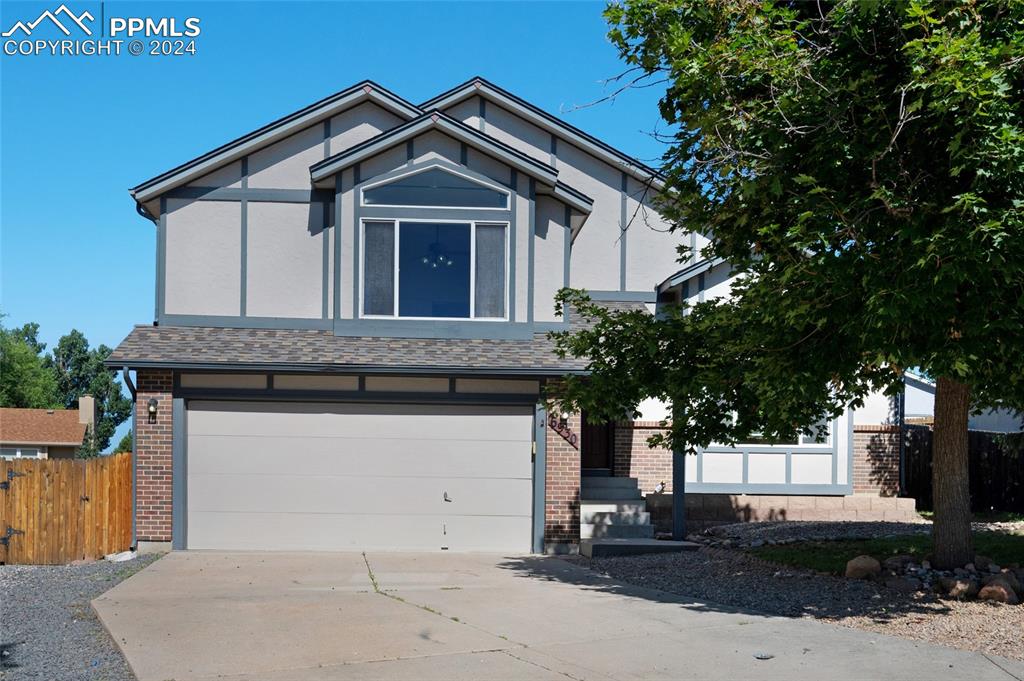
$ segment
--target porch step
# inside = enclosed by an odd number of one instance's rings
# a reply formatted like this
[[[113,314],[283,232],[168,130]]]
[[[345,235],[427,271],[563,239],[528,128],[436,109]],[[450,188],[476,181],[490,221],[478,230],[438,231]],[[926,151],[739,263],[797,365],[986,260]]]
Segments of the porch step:
[[[607,468],[581,468],[581,478],[607,477],[611,477],[611,469]]]
[[[580,506],[581,522],[586,523],[591,523],[595,513],[606,514],[626,514],[639,517],[643,514],[647,513],[646,508],[646,504],[643,500],[637,501],[621,501],[593,500],[587,499],[580,501]]]
[[[636,478],[622,477],[583,477],[581,480],[581,494],[585,494],[586,490],[602,488],[613,488],[638,489],[638,481]]]
[[[583,487],[581,489],[580,496],[588,501],[642,501],[642,496],[639,489],[626,487]]]
[[[654,539],[654,529],[653,525],[640,523],[630,524],[585,523],[580,526],[580,539],[599,538],[635,538]]]
[[[634,513],[618,512],[592,511],[587,509],[585,523],[601,525],[648,525],[651,521],[651,514],[647,512]]]
[[[700,546],[694,542],[682,541],[673,541],[637,538],[587,538],[580,541],[580,553],[585,556],[595,558],[617,556],[637,555],[655,553],[669,553],[696,550]]]

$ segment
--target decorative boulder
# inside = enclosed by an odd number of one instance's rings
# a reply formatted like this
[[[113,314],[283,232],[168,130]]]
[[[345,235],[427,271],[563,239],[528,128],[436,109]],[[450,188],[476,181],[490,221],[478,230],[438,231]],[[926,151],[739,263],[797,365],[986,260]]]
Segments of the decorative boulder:
[[[974,567],[980,572],[987,572],[993,561],[988,557],[980,554],[976,554],[973,563]],[[970,569],[969,565],[967,569]]]
[[[982,586],[986,586],[994,582],[1001,581],[1006,583],[1016,594],[1021,595],[1024,591],[1019,580],[1013,572],[1007,571],[1001,573],[984,577],[981,581]]]
[[[950,598],[957,600],[966,600],[972,598],[978,594],[979,590],[979,586],[977,581],[972,579],[951,577],[942,577],[938,583],[942,590]]]
[[[998,576],[980,590],[978,594],[979,599],[1004,603],[1013,605],[1019,603],[1019,600],[1016,593],[1005,579],[1000,579],[1001,575]]]
[[[850,560],[846,565],[845,576],[851,579],[872,579],[881,573],[881,564],[873,557],[866,555],[860,555]]]

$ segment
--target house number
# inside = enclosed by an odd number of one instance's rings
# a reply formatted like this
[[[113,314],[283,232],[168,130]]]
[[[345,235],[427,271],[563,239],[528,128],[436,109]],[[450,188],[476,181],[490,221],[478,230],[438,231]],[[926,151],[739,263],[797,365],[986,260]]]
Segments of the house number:
[[[548,419],[548,425],[560,435],[575,449],[579,449],[579,436],[567,424],[562,424],[555,414],[551,414]]]

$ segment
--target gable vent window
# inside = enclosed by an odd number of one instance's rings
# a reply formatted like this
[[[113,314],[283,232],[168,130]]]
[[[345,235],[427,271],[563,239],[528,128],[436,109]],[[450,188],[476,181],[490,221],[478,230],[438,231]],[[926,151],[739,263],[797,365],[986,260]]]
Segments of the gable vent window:
[[[479,183],[463,176],[434,167],[423,171],[404,176],[399,179],[364,189],[362,195],[363,204],[369,206],[458,207],[473,208],[507,209],[509,205],[509,193]]]

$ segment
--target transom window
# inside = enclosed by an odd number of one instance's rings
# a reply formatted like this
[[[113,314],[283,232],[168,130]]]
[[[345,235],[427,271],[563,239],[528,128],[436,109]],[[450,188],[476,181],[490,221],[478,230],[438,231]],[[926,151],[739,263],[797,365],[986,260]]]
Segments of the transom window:
[[[507,223],[467,221],[367,220],[363,223],[363,265],[362,316],[367,317],[505,319],[507,294]]]
[[[464,208],[509,209],[509,193],[437,167],[432,168],[410,174],[392,181],[365,188],[362,192],[362,203],[369,206],[459,207]]]

